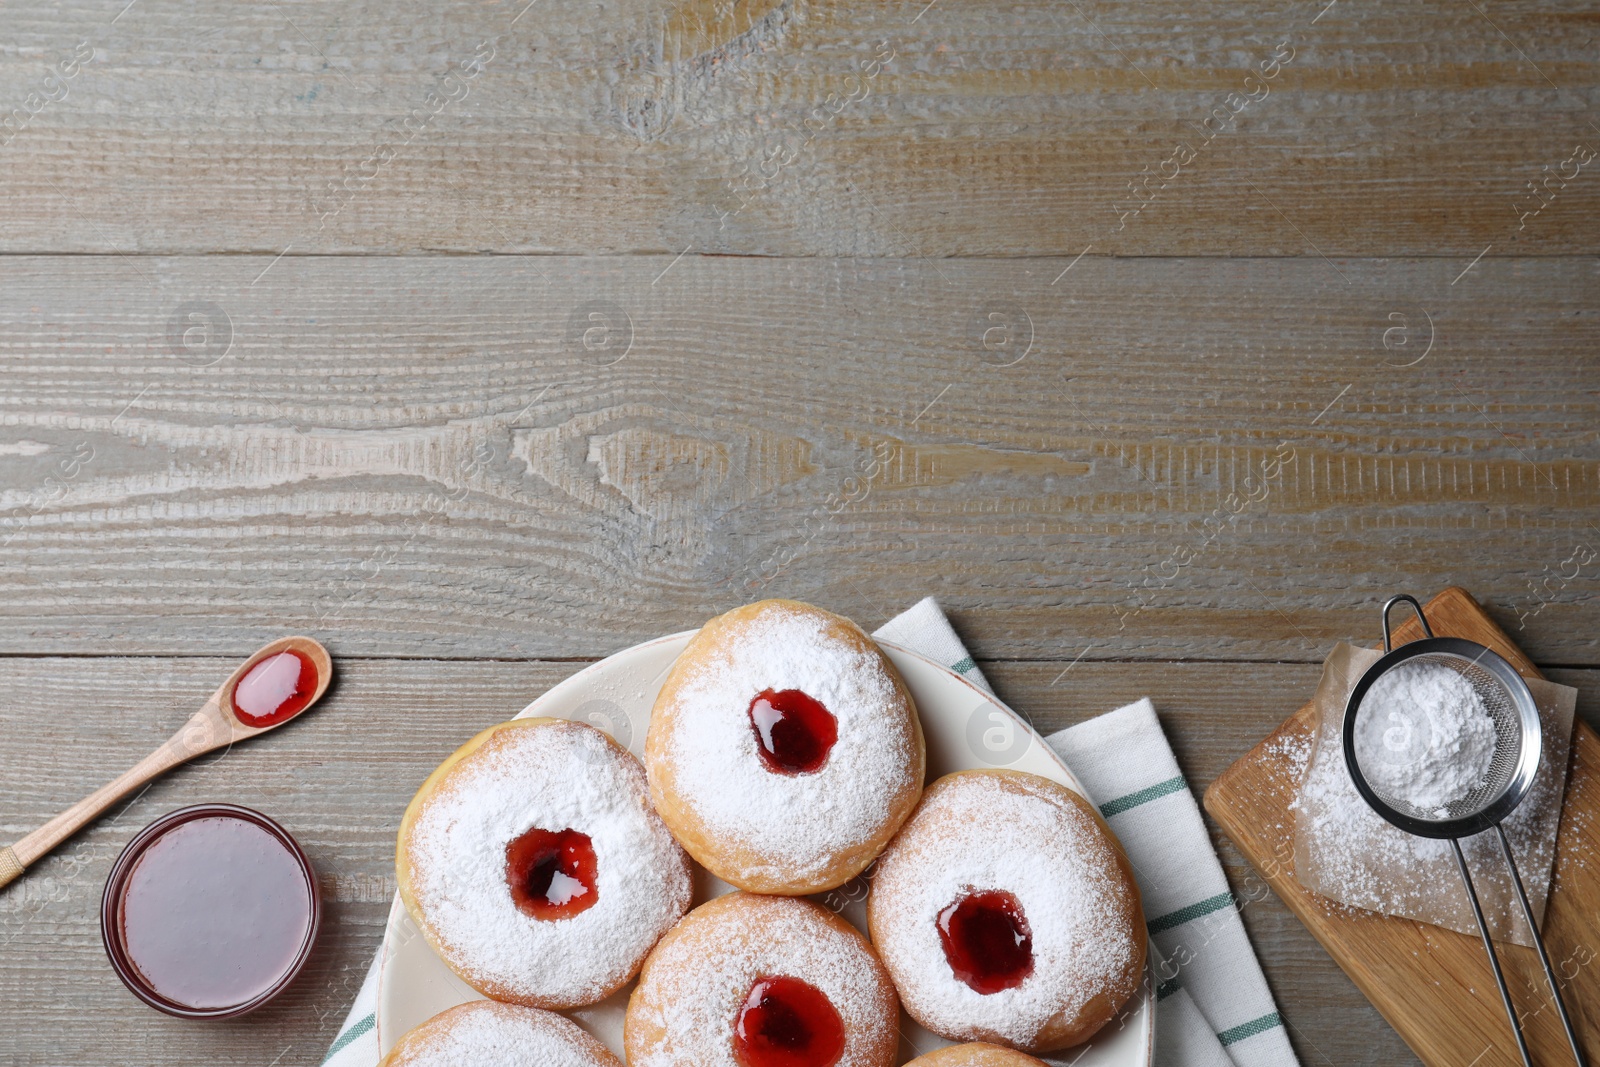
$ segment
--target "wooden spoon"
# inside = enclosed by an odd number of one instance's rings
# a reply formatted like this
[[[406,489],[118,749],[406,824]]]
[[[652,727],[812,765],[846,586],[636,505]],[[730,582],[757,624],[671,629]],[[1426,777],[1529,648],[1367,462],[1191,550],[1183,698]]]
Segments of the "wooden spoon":
[[[285,637],[264,646],[238,667],[179,731],[128,771],[12,845],[0,850],[0,888],[14,881],[28,867],[133,790],[178,765],[210,751],[257,736],[298,717],[322,697],[332,677],[332,661],[324,646],[309,637]],[[286,651],[300,652],[314,665],[318,677],[315,689],[305,707],[280,721],[256,728],[245,724],[235,714],[233,695],[240,680],[262,660]]]

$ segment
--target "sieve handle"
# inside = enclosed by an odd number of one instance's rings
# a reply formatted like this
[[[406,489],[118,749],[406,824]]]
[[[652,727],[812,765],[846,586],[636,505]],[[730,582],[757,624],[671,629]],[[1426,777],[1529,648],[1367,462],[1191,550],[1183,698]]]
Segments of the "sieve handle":
[[[1398,603],[1407,603],[1413,608],[1427,638],[1432,639],[1434,635],[1419,602],[1412,596],[1405,594],[1400,594],[1391,598],[1385,603],[1382,614],[1383,622],[1384,649],[1386,653],[1393,650],[1389,619],[1391,609]]]
[[[1562,997],[1559,985],[1539,931],[1514,858],[1508,838],[1502,826],[1498,822],[1495,826],[1506,861],[1511,873],[1518,900],[1531,932],[1573,1054],[1577,1067],[1586,1067],[1587,1062]]]
[[[1452,838],[1451,843],[1458,868],[1468,893],[1473,913],[1492,967],[1493,973],[1525,1067],[1534,1067],[1520,1021],[1510,996],[1505,978],[1491,940],[1477,894],[1474,886],[1458,839]]]

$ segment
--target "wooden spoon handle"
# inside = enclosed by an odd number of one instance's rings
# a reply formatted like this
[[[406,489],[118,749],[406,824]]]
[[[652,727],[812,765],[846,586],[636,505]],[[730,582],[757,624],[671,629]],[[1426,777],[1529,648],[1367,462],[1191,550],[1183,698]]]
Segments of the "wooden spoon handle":
[[[132,791],[156,777],[196,756],[231,741],[228,725],[215,703],[208,703],[176,734],[127,771],[10,846],[0,851],[0,889],[15,880],[24,870]]]

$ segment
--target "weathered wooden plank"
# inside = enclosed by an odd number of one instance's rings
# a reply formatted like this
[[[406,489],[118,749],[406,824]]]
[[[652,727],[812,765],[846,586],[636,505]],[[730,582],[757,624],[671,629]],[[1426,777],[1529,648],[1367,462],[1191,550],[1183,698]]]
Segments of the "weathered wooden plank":
[[[0,942],[6,945],[6,966],[0,969],[0,1016],[12,1062],[20,1066],[101,1063],[171,1067],[196,1063],[258,1067],[281,1053],[280,1066],[318,1063],[376,947],[392,892],[392,835],[411,792],[434,765],[473,732],[508,716],[582,664],[339,659],[336,689],[302,722],[160,780],[119,814],[80,835],[0,895]],[[281,820],[303,843],[322,876],[330,908],[322,940],[308,972],[280,1004],[240,1022],[195,1026],[158,1016],[123,991],[102,957],[96,919],[100,888],[117,851],[148,821],[183,804],[223,800],[250,804]],[[5,657],[0,666],[0,834],[10,840],[117,772],[164,738],[233,666],[225,659],[47,658]],[[1084,663],[1063,672],[1064,663],[984,663],[983,668],[1005,698],[1047,732],[1146,694],[1154,699],[1192,785],[1197,791],[1282,719],[1315,685],[1316,667],[1304,664]],[[1247,865],[1215,834],[1255,943],[1306,1065],[1412,1063],[1402,1044],[1274,896],[1258,892]],[[1600,670],[1551,672],[1557,680],[1581,687],[1580,714],[1600,720]],[[99,738],[94,748],[68,743],[57,709],[82,709],[71,736]]]
[[[46,6],[13,4],[0,13],[0,104],[12,125],[0,131],[0,251],[505,251],[931,255],[1282,254],[1471,256],[1600,250],[1600,185],[1586,161],[1600,145],[1592,119],[1600,76],[1592,35],[1596,4],[1517,0],[1487,9],[1440,0],[1364,9],[1313,1],[1267,9],[1208,0],[1165,11],[1103,3],[767,0],[406,2],[293,0],[245,9],[217,0],[131,4],[68,0]]]
[[[1483,261],[1455,286],[1439,261],[1345,261],[1338,275],[1322,260],[1086,260],[1053,287],[1064,261],[841,262],[693,257],[600,260],[0,257],[0,649],[14,652],[245,653],[286,630],[314,630],[344,654],[547,657],[589,656],[681,628],[758,595],[794,595],[877,620],[930,591],[974,624],[976,650],[987,657],[1319,659],[1333,639],[1371,636],[1377,604],[1391,592],[1466,584],[1493,608],[1544,663],[1600,664],[1596,507],[1600,500],[1598,263],[1558,259]]]

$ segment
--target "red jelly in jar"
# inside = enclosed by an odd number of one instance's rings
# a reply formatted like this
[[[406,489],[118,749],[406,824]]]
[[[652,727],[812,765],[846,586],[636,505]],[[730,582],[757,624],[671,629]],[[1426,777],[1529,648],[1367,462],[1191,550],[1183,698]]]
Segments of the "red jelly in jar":
[[[787,976],[759,977],[749,991],[736,1023],[734,1046],[735,1060],[743,1067],[831,1067],[841,1059],[845,1048],[845,1033],[842,1019],[825,994],[802,980]]]
[[[1032,972],[1034,967],[1031,932],[1021,906],[1016,897],[1006,891],[988,890],[971,892],[942,910],[938,917],[938,929],[946,958],[955,976],[979,994],[988,995],[1019,986]]]
[[[235,717],[245,726],[257,728],[270,726],[283,722],[304,710],[316,694],[318,683],[317,668],[308,656],[294,650],[288,650],[262,658],[235,685],[231,698]]]
[[[757,695],[749,705],[749,717],[763,763],[773,772],[791,774],[811,773],[823,768],[838,737],[836,718],[818,701],[801,691],[792,689],[777,691],[769,689]]]
[[[102,933],[109,958],[125,985],[145,1002],[169,1014],[194,1018],[236,1017],[261,1006],[287,987],[308,960],[320,920],[320,898],[315,875],[302,850],[280,826],[260,813],[230,805],[208,805],[174,811],[137,835],[114,864],[102,903]]]
[[[512,840],[506,847],[506,878],[514,901],[520,910],[535,918],[549,920],[570,918],[592,907],[598,899],[596,858],[590,836],[571,829],[552,831],[534,828]]]

